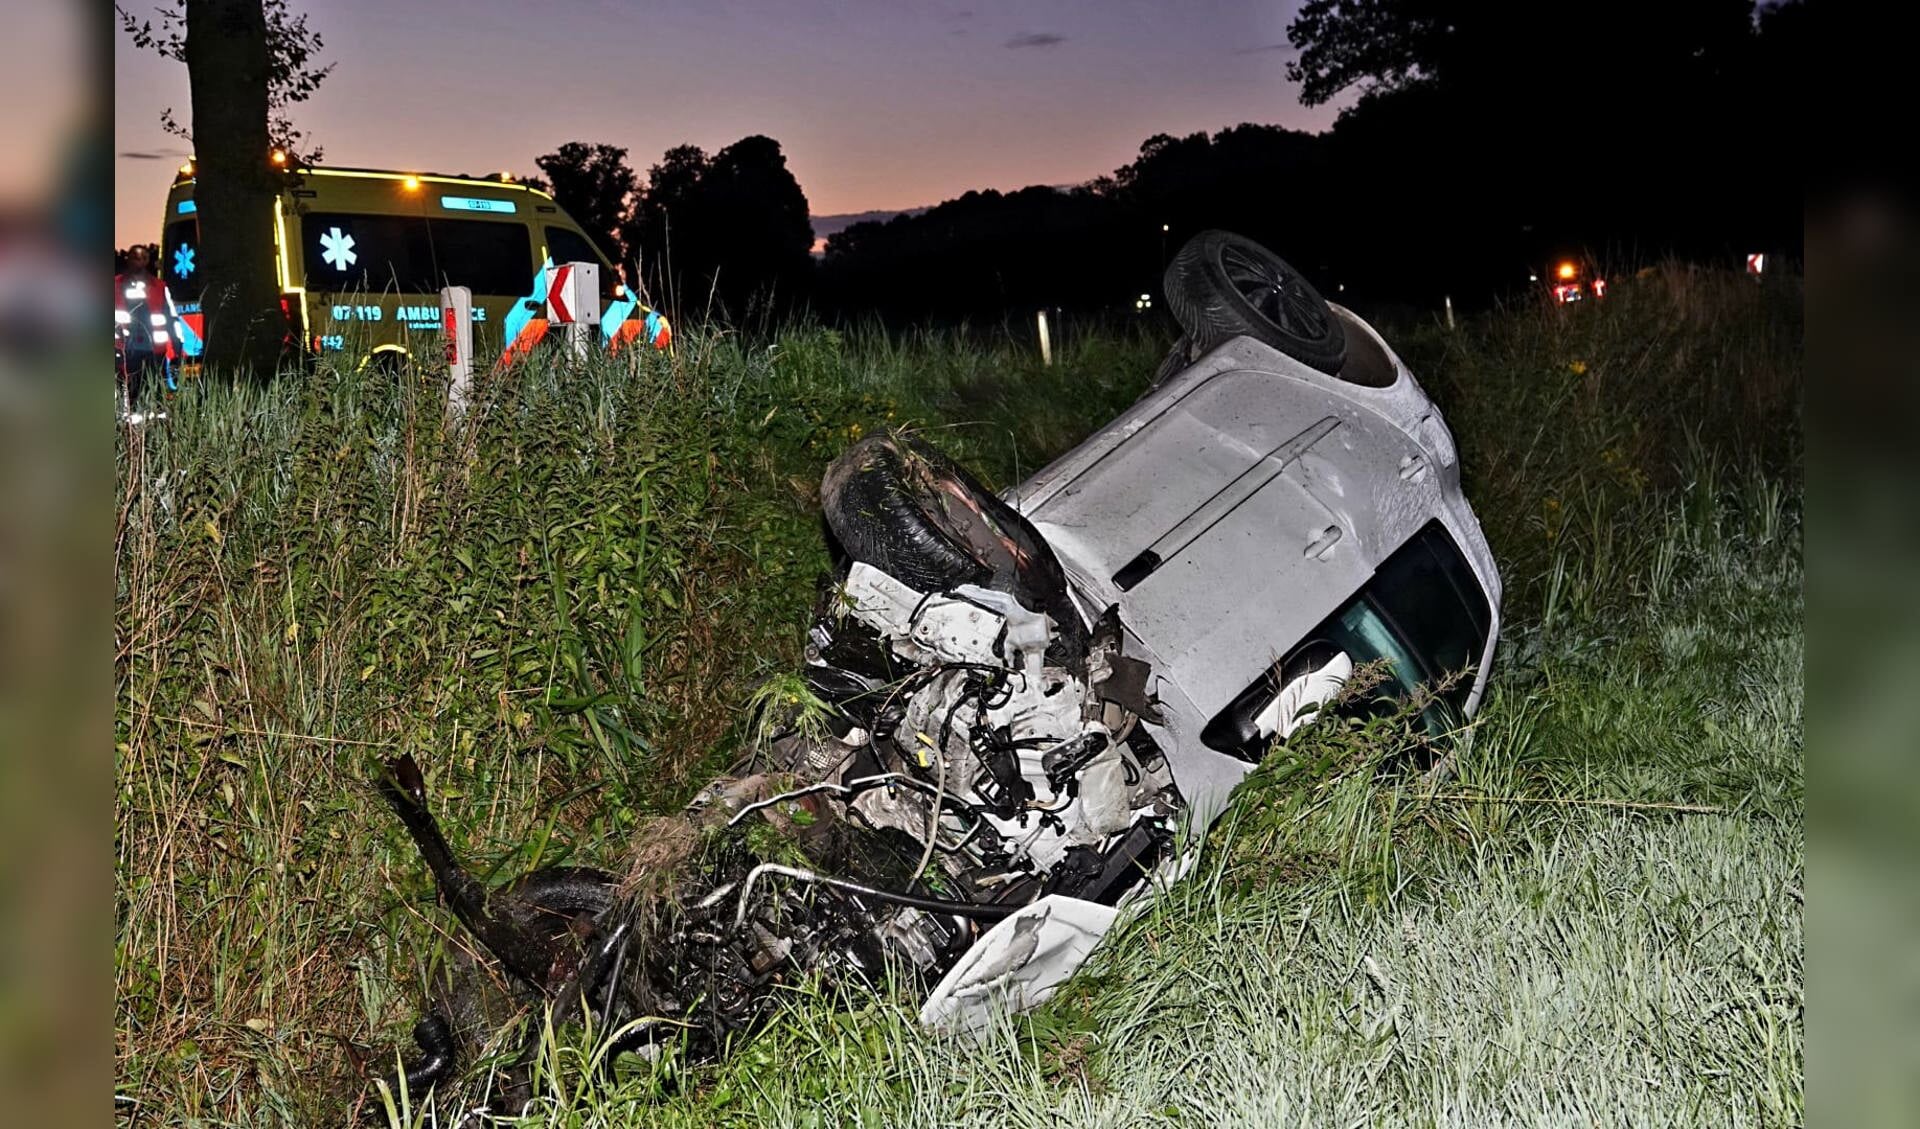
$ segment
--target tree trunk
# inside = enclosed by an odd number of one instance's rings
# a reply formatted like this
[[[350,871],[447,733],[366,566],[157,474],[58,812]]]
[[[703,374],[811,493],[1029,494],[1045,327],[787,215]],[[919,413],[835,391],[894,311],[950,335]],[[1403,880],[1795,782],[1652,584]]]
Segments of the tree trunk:
[[[189,70],[196,171],[195,198],[199,220],[205,330],[204,362],[209,371],[266,378],[274,373],[282,348],[285,329],[274,262],[274,202],[279,182],[269,159],[268,110],[269,57],[262,0],[187,0],[186,62]]]

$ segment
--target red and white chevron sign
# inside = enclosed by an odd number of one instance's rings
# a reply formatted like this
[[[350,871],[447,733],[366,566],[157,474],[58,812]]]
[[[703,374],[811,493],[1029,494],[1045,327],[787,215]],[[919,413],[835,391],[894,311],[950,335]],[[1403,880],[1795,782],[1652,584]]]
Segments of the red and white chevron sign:
[[[571,324],[575,320],[570,305],[567,289],[572,280],[573,264],[563,264],[553,268],[548,279],[547,292],[547,319],[550,324]]]
[[[549,326],[560,330],[565,335],[571,354],[583,358],[590,353],[600,333],[601,307],[599,264],[592,262],[568,262],[547,268],[546,320]]]
[[[599,276],[599,264],[591,262],[569,262],[548,267],[547,280],[546,319],[551,326],[588,326],[597,329],[601,314],[601,300]]]

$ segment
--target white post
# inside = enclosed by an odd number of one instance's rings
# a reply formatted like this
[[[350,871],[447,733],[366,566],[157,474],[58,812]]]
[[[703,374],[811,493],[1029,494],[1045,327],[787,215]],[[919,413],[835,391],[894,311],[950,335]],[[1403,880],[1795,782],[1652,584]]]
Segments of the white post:
[[[1040,347],[1044,366],[1050,367],[1052,362],[1052,352],[1047,313],[1042,309],[1037,316]]]
[[[467,406],[471,389],[473,358],[472,306],[470,288],[463,286],[448,286],[440,291],[440,308],[445,354],[451,377],[448,396],[449,414],[463,414]]]
[[[1450,331],[1456,328],[1454,311],[1449,294],[1444,299],[1445,316],[1447,327]]]
[[[601,303],[597,262],[571,262],[548,268],[547,319],[550,326],[566,326],[570,350],[577,359],[583,360],[588,356],[599,330]]]

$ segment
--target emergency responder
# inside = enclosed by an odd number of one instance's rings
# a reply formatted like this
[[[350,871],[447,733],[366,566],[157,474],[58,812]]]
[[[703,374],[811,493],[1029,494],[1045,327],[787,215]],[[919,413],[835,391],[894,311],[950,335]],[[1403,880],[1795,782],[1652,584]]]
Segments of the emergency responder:
[[[125,384],[127,412],[136,417],[140,411],[141,397],[149,372],[164,372],[175,355],[176,328],[172,316],[172,306],[163,281],[151,271],[149,252],[146,246],[136,246],[129,251],[126,270],[115,278],[115,328],[121,380]]]

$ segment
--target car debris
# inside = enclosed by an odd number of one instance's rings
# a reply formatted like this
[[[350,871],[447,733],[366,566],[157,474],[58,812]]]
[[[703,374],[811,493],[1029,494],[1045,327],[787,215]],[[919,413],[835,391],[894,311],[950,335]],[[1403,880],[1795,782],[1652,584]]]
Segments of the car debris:
[[[1169,271],[1170,304],[1182,314],[1181,360],[1117,420],[1002,498],[917,434],[877,434],[853,444],[826,468],[820,496],[836,571],[821,584],[805,649],[806,684],[829,709],[822,725],[792,726],[673,816],[651,821],[624,873],[549,867],[490,893],[459,867],[428,812],[423,779],[409,756],[390,762],[382,787],[461,923],[513,978],[522,999],[550,1004],[556,1025],[589,1012],[620,1049],[652,1056],[676,1040],[694,1057],[714,1055],[769,1015],[776,987],[816,976],[832,987],[906,982],[922,994],[921,1022],[958,1032],[1046,1000],[1123,915],[1192,867],[1200,836],[1272,744],[1313,720],[1361,663],[1386,667],[1385,694],[1407,699],[1435,685],[1425,719],[1436,734],[1454,729],[1477,707],[1498,633],[1499,578],[1460,484],[1454,443],[1429,398],[1370,326],[1321,297],[1271,251],[1226,232],[1197,236]],[[490,1033],[454,996],[435,1000],[414,1034],[423,1056],[403,1077],[412,1094],[449,1082],[466,1046]],[[539,1032],[534,1021],[505,1071],[507,1095],[524,1090]]]

